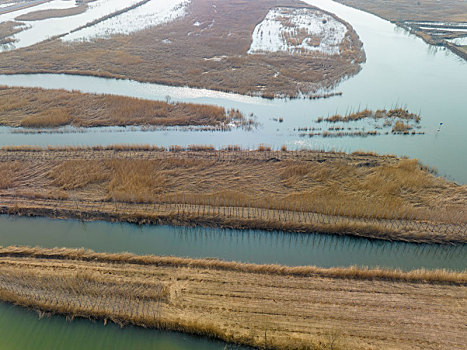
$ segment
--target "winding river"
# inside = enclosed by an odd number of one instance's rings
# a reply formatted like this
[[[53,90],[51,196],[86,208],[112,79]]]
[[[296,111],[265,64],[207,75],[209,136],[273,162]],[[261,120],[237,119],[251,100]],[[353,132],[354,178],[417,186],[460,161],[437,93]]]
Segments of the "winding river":
[[[17,133],[6,127],[0,128],[0,145],[23,144],[45,145],[52,144],[80,144],[149,143],[159,145],[205,143],[216,145],[238,144],[251,148],[262,142],[278,148],[284,144],[291,148],[305,147],[349,151],[360,149],[411,156],[439,169],[440,174],[448,176],[462,183],[467,183],[467,170],[465,152],[467,148],[467,64],[449,51],[429,47],[420,39],[412,36],[388,22],[366,13],[326,0],[310,0],[306,2],[334,13],[350,23],[361,37],[368,59],[358,75],[344,81],[335,88],[344,95],[322,100],[269,100],[213,91],[93,77],[50,74],[16,75],[0,75],[1,85],[73,89],[89,92],[116,94],[164,101],[167,95],[174,101],[216,104],[254,114],[261,125],[260,129],[252,131],[240,130],[208,133],[173,129],[153,131],[118,128],[96,128],[85,132],[28,134]],[[191,228],[135,226],[97,222],[85,223],[69,220],[29,219],[0,216],[0,245],[20,244],[52,246],[84,247],[100,251],[131,251],[136,253],[218,258],[259,263],[277,263],[293,265],[343,266],[360,265],[406,268],[431,268],[466,269],[466,246],[443,246],[380,242],[334,236],[290,234],[278,232],[240,231]],[[33,312],[0,303],[0,349],[72,349],[77,348],[125,349],[130,347],[136,349],[223,349],[225,344],[195,337],[130,327],[122,330],[115,326],[75,319],[71,328],[62,317],[39,320]],[[300,137],[295,128],[315,125],[316,117],[365,108],[386,108],[402,106],[422,115],[422,128],[426,135],[409,136],[387,135],[363,138],[340,138]],[[273,120],[280,117],[284,119],[283,124]],[[372,129],[370,124],[359,126]]]

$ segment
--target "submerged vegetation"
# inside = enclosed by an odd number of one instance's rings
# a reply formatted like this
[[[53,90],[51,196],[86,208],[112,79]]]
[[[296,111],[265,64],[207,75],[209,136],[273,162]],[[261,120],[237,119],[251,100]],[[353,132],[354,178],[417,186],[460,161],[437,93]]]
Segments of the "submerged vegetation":
[[[51,147],[47,150],[33,147],[5,147],[0,153],[1,172],[13,174],[0,192],[0,199],[4,211],[13,214],[75,217],[89,219],[120,220],[132,222],[163,223],[243,228],[278,229],[303,232],[325,232],[388,239],[433,242],[465,242],[467,217],[467,188],[434,176],[414,159],[399,159],[395,157],[310,151],[272,151],[269,146],[260,145],[256,151],[243,151],[234,146],[218,151],[208,145],[172,146],[167,150],[158,147],[121,145],[116,147],[99,147],[83,148]]]
[[[420,124],[421,118],[419,114],[410,113],[407,109],[400,108],[388,109],[374,111],[366,109],[358,112],[346,114],[345,116],[338,114],[327,117],[319,117],[315,122],[322,123],[326,122],[331,124],[342,123],[342,126],[331,126],[326,130],[316,127],[298,127],[299,136],[304,137],[304,136],[313,137],[319,136],[324,137],[362,137],[382,135],[382,134],[389,135],[389,128],[393,134],[414,135],[424,134],[424,131],[417,131],[412,129],[420,129]],[[343,124],[348,123],[361,121],[363,120],[373,121],[376,123],[382,121],[382,124],[375,124],[374,130],[366,130],[365,126],[361,127],[350,127]],[[385,129],[387,131],[379,131]]]
[[[120,96],[83,93],[75,91],[71,92],[63,90],[48,90],[37,88],[9,88],[0,86],[0,125],[30,128],[50,128],[68,125],[79,127],[118,126],[207,126],[219,129],[228,129],[234,126],[251,127],[256,124],[251,119],[247,119],[239,110],[226,110],[222,107],[189,103],[176,103],[146,100]]]
[[[68,319],[83,317],[114,322],[123,326],[127,324],[180,331],[217,338],[233,343],[267,349],[367,349],[393,347],[400,349],[457,347],[461,346],[463,331],[462,317],[465,312],[466,272],[433,271],[421,270],[408,271],[356,268],[321,268],[310,266],[293,267],[247,264],[209,259],[191,259],[171,257],[138,256],[127,253],[114,254],[93,252],[82,249],[50,249],[19,247],[0,248],[0,300],[38,310],[39,314],[54,313],[66,315]]]
[[[364,119],[372,119],[377,120],[382,119],[386,121],[391,120],[398,120],[413,121],[418,124],[420,122],[421,118],[419,114],[410,113],[407,109],[399,108],[387,110],[386,109],[378,110],[374,112],[370,110],[366,109],[355,113],[351,113],[344,116],[338,114],[325,118],[321,117],[317,119],[317,122],[320,123],[324,121],[332,123],[341,122],[345,123],[354,121],[358,121]]]

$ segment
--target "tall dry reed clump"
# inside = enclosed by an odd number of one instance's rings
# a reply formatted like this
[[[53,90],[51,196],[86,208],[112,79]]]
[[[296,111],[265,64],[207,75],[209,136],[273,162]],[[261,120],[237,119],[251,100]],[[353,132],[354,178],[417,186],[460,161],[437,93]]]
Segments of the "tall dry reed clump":
[[[140,202],[158,202],[165,201],[218,206],[252,207],[303,212],[314,212],[351,217],[390,219],[399,218],[432,219],[436,210],[447,209],[452,205],[434,191],[446,191],[444,180],[434,177],[421,167],[417,160],[402,159],[392,163],[370,166],[362,166],[343,161],[328,163],[287,160],[277,163],[255,162],[236,160],[226,163],[208,159],[192,159],[184,156],[157,160],[112,159],[100,161],[74,160],[62,162],[48,173],[54,184],[66,190],[82,188],[94,184],[101,184],[99,193],[109,199]],[[466,190],[461,187],[456,195],[461,202],[451,204],[460,207]],[[210,150],[211,146],[189,146],[193,150]],[[260,153],[267,151],[266,146],[259,146]],[[230,190],[224,188],[228,182]],[[172,147],[173,152],[179,151]],[[212,177],[213,170],[216,175]]]
[[[45,312],[65,314],[70,319],[77,316],[116,322],[121,325],[129,324],[166,329],[212,337],[238,344],[270,349],[326,349],[399,348],[402,342],[407,350],[418,346],[438,348],[461,344],[463,332],[462,315],[465,308],[455,301],[464,299],[467,279],[465,272],[434,271],[408,271],[349,268],[321,268],[310,266],[295,267],[248,264],[210,259],[190,259],[173,257],[139,256],[127,253],[97,253],[83,249],[11,247],[0,248],[0,299]],[[441,321],[433,326],[433,318]],[[396,334],[382,338],[381,334]],[[429,335],[419,329],[430,330]],[[336,337],[335,329],[341,330]],[[432,317],[424,317],[429,312]]]
[[[48,90],[36,88],[16,88],[0,87],[0,124],[4,125],[36,128],[43,127],[56,127],[66,125],[72,125],[78,127],[115,126],[129,126],[133,125],[150,126],[224,126],[232,122],[242,125],[252,125],[251,121],[247,121],[244,115],[239,110],[230,110],[226,111],[223,107],[188,103],[173,103],[110,95],[86,94],[75,91],[71,92],[63,90]]]
[[[37,210],[27,215],[41,215],[41,208],[52,204],[38,199],[67,199],[53,206],[62,210],[61,215],[82,215],[105,219],[128,220],[132,222],[158,222],[289,230],[304,232],[317,231],[432,242],[462,242],[467,222],[467,188],[434,176],[416,160],[377,156],[370,154],[352,154],[299,151],[272,151],[265,145],[254,151],[221,150],[217,151],[210,145],[171,146],[167,149],[144,145],[128,146],[122,145],[117,147],[51,148],[47,150],[27,147],[13,147],[0,151],[0,164],[5,174],[9,174],[1,192],[5,205],[12,208],[29,198],[36,200]]]

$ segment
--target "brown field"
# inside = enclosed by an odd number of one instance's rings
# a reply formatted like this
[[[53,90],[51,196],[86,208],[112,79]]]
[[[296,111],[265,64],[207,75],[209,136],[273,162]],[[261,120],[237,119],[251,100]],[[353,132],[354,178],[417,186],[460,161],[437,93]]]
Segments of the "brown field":
[[[347,268],[286,267],[282,266],[245,264],[208,259],[200,260],[166,257],[97,253],[83,250],[11,247],[0,249],[0,299],[43,312],[58,313],[72,317],[86,317],[125,324],[174,330],[218,338],[229,342],[270,349],[459,349],[467,342],[465,320],[467,313],[467,272],[374,270]]]
[[[348,29],[347,38],[344,42],[341,55],[305,54],[291,54],[247,55],[253,30],[271,8],[278,6],[311,7],[297,0],[265,0],[257,1],[237,0],[231,1],[209,0],[193,0],[185,17],[168,24],[147,29],[127,36],[123,35],[82,43],[65,44],[58,40],[52,40],[29,47],[0,54],[0,73],[32,73],[36,72],[67,73],[123,78],[173,85],[185,85],[246,94],[262,95],[266,97],[283,96],[296,96],[300,91],[306,94],[322,87],[330,87],[343,78],[356,74],[365,58],[361,43],[355,31],[347,24]],[[198,21],[200,26],[192,25]],[[48,57],[54,57],[53,62]]]
[[[396,23],[401,26],[410,30],[428,43],[434,45],[442,45],[447,47],[464,59],[467,59],[467,51],[444,40],[457,37],[464,34],[453,32],[441,35],[432,35],[431,32],[410,24],[411,21],[452,22],[467,23],[467,2],[456,0],[422,0],[418,1],[396,0],[335,0],[338,2],[356,8],[360,9]]]
[[[83,2],[73,8],[61,9],[55,9],[34,11],[21,15],[15,18],[15,20],[20,21],[33,21],[54,18],[66,17],[75,15],[83,13],[87,10],[88,7],[87,2],[91,1],[81,1]]]
[[[109,95],[88,94],[77,92],[70,92],[63,90],[49,90],[34,88],[9,88],[0,86],[0,125],[29,127],[33,128],[46,127],[56,127],[66,125],[81,127],[110,126],[128,126],[132,125],[145,126],[210,126],[222,128],[228,128],[227,124],[234,122],[245,127],[248,123],[243,115],[238,111],[226,111],[223,107],[185,103],[172,103]]]
[[[187,149],[174,145],[167,151],[147,146],[122,146],[117,147],[73,148],[62,147],[45,149],[30,147],[4,147],[0,152],[1,187],[0,192],[0,209],[3,213],[89,219],[117,220],[141,223],[159,223],[241,228],[278,229],[299,232],[324,232],[386,239],[425,242],[467,242],[467,187],[454,184],[431,174],[415,160],[383,156],[305,151],[272,151],[266,146],[261,146],[257,151],[213,150],[213,146],[191,146]]]
[[[3,45],[8,44],[14,42],[14,39],[13,39],[9,37],[23,30],[22,29],[21,27],[22,23],[10,21],[6,21],[8,22],[4,22],[0,23],[0,45]]]

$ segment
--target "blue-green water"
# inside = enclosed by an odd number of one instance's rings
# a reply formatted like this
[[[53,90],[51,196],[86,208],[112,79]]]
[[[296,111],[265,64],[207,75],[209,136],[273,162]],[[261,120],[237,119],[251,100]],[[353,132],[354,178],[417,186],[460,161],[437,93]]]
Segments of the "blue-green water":
[[[304,234],[273,231],[219,229],[195,227],[154,226],[99,222],[82,222],[74,220],[60,220],[41,218],[9,217],[4,215],[0,217],[0,246],[23,245],[49,247],[83,247],[102,252],[119,252],[126,251],[138,254],[168,255],[198,258],[213,257],[225,260],[265,264],[275,263],[292,266],[303,265],[314,265],[324,267],[360,265],[360,266],[398,268],[406,270],[420,268],[434,269],[443,268],[457,270],[467,269],[467,245],[456,246],[391,242],[322,234]]]

